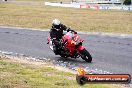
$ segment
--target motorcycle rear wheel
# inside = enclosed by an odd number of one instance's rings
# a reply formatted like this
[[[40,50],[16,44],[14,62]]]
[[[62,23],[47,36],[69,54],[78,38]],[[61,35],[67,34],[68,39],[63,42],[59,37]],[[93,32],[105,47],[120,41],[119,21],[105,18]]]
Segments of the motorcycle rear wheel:
[[[85,49],[84,49],[79,53],[81,54],[81,58],[86,61],[86,62],[91,63],[92,59],[92,57],[89,52]]]
[[[63,58],[67,58],[69,56],[63,55],[59,55]]]

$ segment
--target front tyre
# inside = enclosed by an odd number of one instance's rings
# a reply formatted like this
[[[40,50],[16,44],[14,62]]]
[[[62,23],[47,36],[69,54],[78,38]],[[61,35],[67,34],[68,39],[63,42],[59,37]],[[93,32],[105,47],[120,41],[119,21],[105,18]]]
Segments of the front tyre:
[[[86,62],[91,63],[92,59],[92,57],[89,52],[85,49],[84,49],[79,53],[81,54],[81,58],[86,61]]]

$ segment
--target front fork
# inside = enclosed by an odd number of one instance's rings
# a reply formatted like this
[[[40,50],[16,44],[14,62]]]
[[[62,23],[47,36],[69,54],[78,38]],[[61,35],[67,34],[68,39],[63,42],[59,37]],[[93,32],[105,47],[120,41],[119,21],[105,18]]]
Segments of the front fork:
[[[80,53],[83,49],[84,51],[85,47],[81,45],[77,47],[77,52]]]
[[[75,58],[78,58],[83,55],[80,54],[81,51],[85,49],[85,47],[81,45],[79,45],[76,49],[77,53],[76,51]]]

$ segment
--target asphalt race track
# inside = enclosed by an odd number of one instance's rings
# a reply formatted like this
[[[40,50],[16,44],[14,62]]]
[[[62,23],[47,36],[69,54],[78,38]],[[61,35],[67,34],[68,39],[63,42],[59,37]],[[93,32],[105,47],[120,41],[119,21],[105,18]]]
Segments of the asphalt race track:
[[[76,60],[74,59],[63,59],[59,57],[61,56],[55,56],[53,52],[50,50],[49,45],[46,44],[47,42],[48,31],[44,31],[30,30],[24,29],[6,28],[0,28],[0,49],[1,51],[5,51],[23,54],[28,55],[34,57],[42,57],[49,58],[56,61],[62,61],[62,62],[75,64],[79,66],[80,65],[84,66],[87,70],[92,69],[98,71],[104,71],[112,73],[127,73],[132,75],[132,37],[115,37],[96,35],[80,34],[81,38],[82,38],[86,41],[84,41],[84,45],[86,48],[91,54],[93,58],[93,62],[92,63],[88,63],[84,61],[80,58]]]

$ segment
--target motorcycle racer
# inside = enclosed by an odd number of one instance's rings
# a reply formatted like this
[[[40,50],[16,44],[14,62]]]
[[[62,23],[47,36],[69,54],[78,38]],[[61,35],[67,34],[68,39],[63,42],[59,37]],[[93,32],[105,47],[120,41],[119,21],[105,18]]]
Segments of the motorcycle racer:
[[[52,26],[50,30],[50,36],[52,41],[55,46],[53,47],[55,55],[56,53],[56,56],[59,52],[58,53],[59,49],[61,49],[60,45],[61,46],[60,38],[61,39],[64,34],[63,35],[63,31],[65,31],[69,32],[70,31],[75,33],[76,35],[77,33],[77,32],[73,30],[72,30],[63,24],[57,19],[54,19],[52,22]]]

